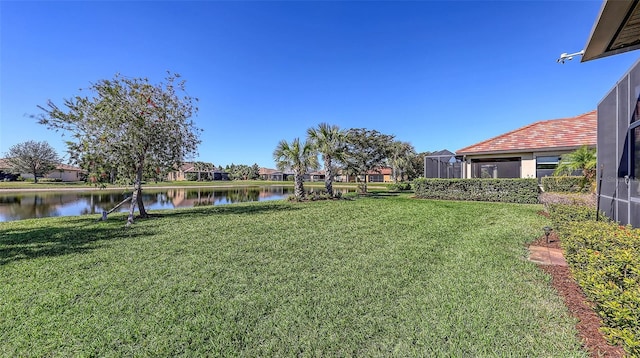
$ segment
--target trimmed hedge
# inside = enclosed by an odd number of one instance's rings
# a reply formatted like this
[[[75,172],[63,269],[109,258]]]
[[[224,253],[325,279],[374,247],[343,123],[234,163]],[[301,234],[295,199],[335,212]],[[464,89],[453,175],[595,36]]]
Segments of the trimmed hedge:
[[[595,209],[585,206],[557,204],[551,204],[547,207],[555,228],[560,235],[565,257],[577,282],[587,296],[595,305],[595,309],[602,319],[604,326],[602,330],[611,343],[620,344],[631,356],[640,356],[640,230],[621,226],[600,214],[601,221],[595,221],[596,214]]]
[[[417,198],[452,200],[481,201],[501,202],[534,204],[538,202],[539,189],[537,179],[533,178],[521,179],[445,179],[421,178],[413,181],[412,185]]]
[[[573,274],[585,293],[596,305],[596,310],[603,320],[603,332],[611,342],[621,344],[627,352],[633,356],[640,356],[640,230],[623,227],[611,222],[571,222],[567,228],[568,235],[563,236],[562,243]]]
[[[557,192],[580,193],[585,193],[589,192],[591,186],[589,182],[584,177],[580,176],[557,176],[553,177],[543,177],[541,181],[542,186],[545,192]]]
[[[387,187],[388,190],[393,192],[406,191],[411,190],[411,183],[409,182],[398,182],[396,183],[388,184]]]
[[[554,230],[560,235],[570,234],[565,227],[574,222],[595,221],[597,217],[597,213],[595,208],[590,206],[573,204],[545,204],[546,209],[549,213],[552,221]],[[604,221],[610,221],[605,215],[601,213],[599,218]]]

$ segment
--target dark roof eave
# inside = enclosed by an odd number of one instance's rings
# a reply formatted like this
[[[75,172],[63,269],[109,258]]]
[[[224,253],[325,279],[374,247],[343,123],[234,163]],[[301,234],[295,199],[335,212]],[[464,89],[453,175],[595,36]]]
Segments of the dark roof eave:
[[[529,148],[522,148],[511,150],[489,151],[470,152],[466,152],[458,151],[456,156],[483,155],[504,154],[516,154],[534,152],[549,152],[553,151],[574,150],[586,145],[590,147],[596,147],[596,144],[581,144],[583,145],[569,146],[551,147]]]

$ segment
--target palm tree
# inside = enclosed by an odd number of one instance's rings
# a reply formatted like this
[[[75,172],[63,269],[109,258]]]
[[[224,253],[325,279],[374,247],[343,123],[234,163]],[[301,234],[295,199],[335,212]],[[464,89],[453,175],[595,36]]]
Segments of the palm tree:
[[[585,145],[574,151],[563,156],[558,166],[554,172],[554,175],[570,175],[572,172],[580,170],[587,182],[595,178],[596,164],[597,157],[596,156],[596,150]]]
[[[416,156],[416,153],[414,148],[410,143],[406,142],[398,141],[394,141],[391,146],[391,153],[389,159],[389,163],[392,168],[393,172],[393,179],[396,184],[399,177],[402,182],[404,177],[404,173],[408,171],[412,164],[412,158]]]
[[[294,194],[297,200],[304,199],[305,193],[304,194],[303,180],[305,173],[310,169],[316,169],[318,166],[317,155],[310,143],[300,142],[299,138],[295,138],[290,144],[285,140],[280,141],[273,153],[274,160],[278,169],[281,170],[291,169],[294,173]]]
[[[330,125],[326,123],[320,123],[317,128],[309,128],[307,131],[307,142],[311,142],[316,151],[321,154],[325,171],[325,189],[330,197],[334,196],[332,185],[335,174],[335,169],[334,160],[339,161],[343,159],[345,136],[344,132],[336,125]]]

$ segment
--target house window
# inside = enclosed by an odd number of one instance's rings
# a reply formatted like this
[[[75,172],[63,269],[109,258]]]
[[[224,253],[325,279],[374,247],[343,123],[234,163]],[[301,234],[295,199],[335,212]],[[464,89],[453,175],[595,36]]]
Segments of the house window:
[[[369,182],[383,182],[384,178],[385,177],[381,174],[370,174],[369,177]]]
[[[471,164],[472,178],[520,178],[521,164],[521,158],[500,158],[498,159],[473,159]]]
[[[552,176],[560,161],[560,156],[546,156],[542,157],[536,157],[536,177],[539,179],[546,176]]]

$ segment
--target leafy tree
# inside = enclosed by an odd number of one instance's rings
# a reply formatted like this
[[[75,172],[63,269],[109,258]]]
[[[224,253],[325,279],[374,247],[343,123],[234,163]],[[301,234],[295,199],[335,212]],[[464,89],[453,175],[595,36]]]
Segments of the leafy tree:
[[[38,177],[44,176],[56,167],[60,160],[54,148],[45,141],[38,142],[34,141],[28,141],[11,146],[7,154],[7,160],[12,172],[17,174],[24,173],[28,173],[34,175],[34,182],[38,183]]]
[[[597,156],[596,155],[596,149],[587,146],[583,146],[572,152],[562,156],[560,163],[554,172],[554,175],[570,175],[576,171],[581,171],[586,180],[591,180],[595,178]]]
[[[367,193],[367,178],[366,174],[371,171],[375,171],[384,165],[391,152],[391,145],[395,136],[383,134],[375,130],[369,130],[365,128],[349,129],[346,134],[346,154],[344,160],[344,166],[347,172],[356,175],[359,181],[359,176],[364,176],[364,181],[360,187],[362,193]]]
[[[251,175],[250,179],[255,180],[260,178],[260,168],[258,164],[256,163],[254,163],[251,168]]]
[[[593,184],[596,176],[597,161],[596,148],[590,148],[585,145],[572,152],[562,156],[560,163],[554,172],[554,175],[570,175],[577,171],[581,171],[583,176],[582,187]]]
[[[254,168],[247,165],[243,164],[236,165],[232,163],[231,166],[227,165],[226,171],[228,172],[231,179],[234,180],[245,180],[254,179],[255,175],[254,174]]]
[[[407,173],[408,180],[412,180],[424,176],[424,160],[425,156],[430,155],[432,152],[422,152],[414,155],[411,159],[411,165]]]
[[[317,128],[309,128],[307,131],[307,142],[310,142],[322,157],[325,173],[325,188],[329,196],[334,197],[332,184],[336,174],[334,161],[341,161],[344,159],[345,139],[345,133],[338,126],[325,123],[320,123]]]
[[[215,169],[215,165],[212,163],[199,161],[195,161],[197,162],[194,162],[194,168],[197,172],[197,177],[195,178],[197,181],[208,180],[213,180],[213,172]],[[204,180],[202,177],[202,173],[205,173]]]
[[[129,183],[133,182],[134,186],[127,225],[132,224],[136,205],[142,218],[147,216],[141,196],[143,174],[153,170],[159,171],[170,170],[181,164],[187,156],[195,154],[199,141],[199,130],[190,118],[199,110],[193,104],[198,100],[185,92],[185,80],[180,80],[180,75],[168,73],[165,83],[153,84],[146,78],[130,78],[116,74],[113,79],[99,81],[88,88],[92,96],[78,96],[64,101],[65,110],[60,108],[50,101],[44,106],[38,107],[45,112],[39,116],[39,122],[51,128],[71,133],[74,140],[68,142],[69,152],[74,160],[84,168],[90,171],[100,170],[105,162],[116,168],[117,179]]]
[[[310,142],[300,142],[300,138],[295,138],[290,144],[285,140],[281,140],[274,151],[273,156],[275,162],[278,169],[283,171],[289,169],[293,170],[294,174],[294,194],[297,200],[302,200],[305,196],[303,182],[304,176],[308,170],[315,170],[318,166],[317,156]]]
[[[414,147],[409,142],[395,141],[391,144],[388,162],[392,169],[392,176],[395,183],[399,180],[401,181],[405,178],[412,167],[412,158],[416,156]]]

